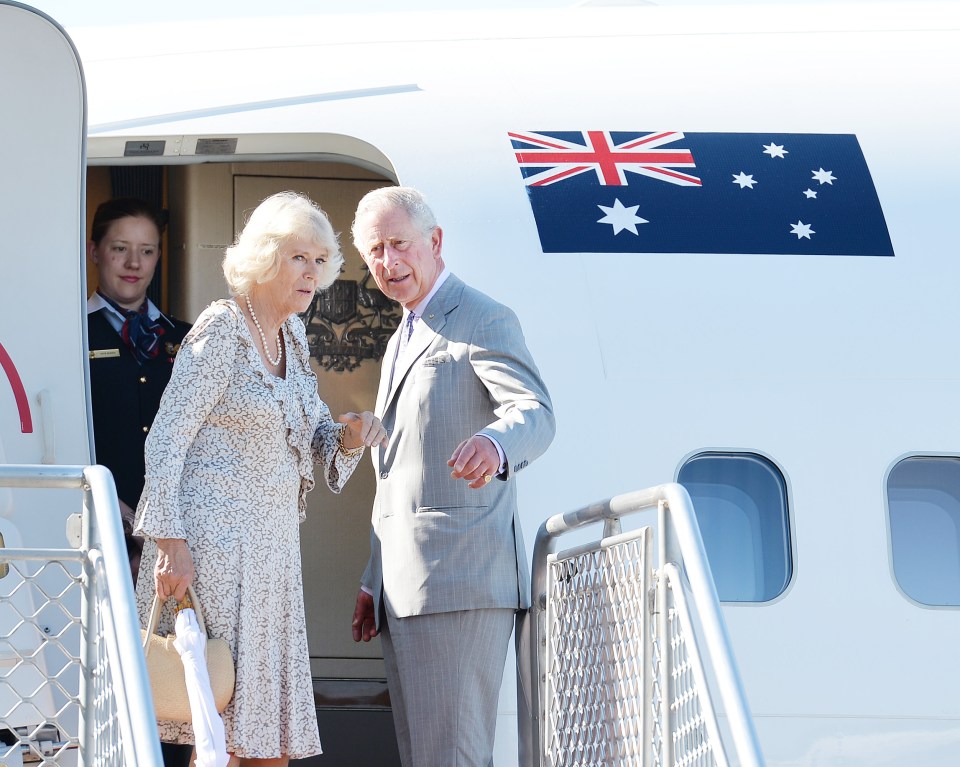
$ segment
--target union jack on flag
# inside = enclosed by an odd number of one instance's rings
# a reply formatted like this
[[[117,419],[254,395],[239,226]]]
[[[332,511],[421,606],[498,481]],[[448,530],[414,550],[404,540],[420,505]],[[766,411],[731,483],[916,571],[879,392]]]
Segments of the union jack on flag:
[[[544,253],[723,253],[870,256],[894,256],[882,208],[857,137],[847,134],[747,133],[707,133],[585,130],[577,131],[512,131],[507,133],[534,215]]]
[[[615,142],[608,131],[586,131],[581,133],[582,140],[573,141],[538,133],[510,133],[511,140],[526,147],[516,152],[516,160],[521,167],[539,169],[525,179],[527,186],[544,186],[556,183],[581,173],[595,172],[600,185],[621,186],[628,184],[624,172],[628,171],[682,186],[701,186],[701,179],[673,169],[681,167],[695,167],[693,156],[688,149],[660,148],[665,144],[673,143],[683,138],[683,133],[671,132],[648,133],[638,138]]]

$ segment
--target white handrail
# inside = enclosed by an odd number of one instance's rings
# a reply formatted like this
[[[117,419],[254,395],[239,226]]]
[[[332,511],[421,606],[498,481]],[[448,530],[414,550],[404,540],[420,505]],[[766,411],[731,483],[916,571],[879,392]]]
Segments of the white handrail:
[[[134,594],[114,482],[109,470],[101,466],[0,465],[0,487],[25,488],[80,489],[83,493],[83,529],[80,549],[4,549],[4,557],[63,559],[79,559],[84,561],[85,577],[95,586],[98,582],[105,586],[102,609],[112,684],[125,694],[116,696],[123,749],[123,764],[139,767],[163,767],[148,676],[141,646]],[[84,694],[92,689],[91,676],[95,649],[90,632],[95,630],[96,598],[85,598],[82,608],[84,627],[81,652],[81,764],[87,764],[93,722],[88,719],[95,708]]]
[[[534,544],[532,571],[532,608],[518,619],[517,655],[520,666],[518,692],[521,765],[539,767],[543,753],[541,732],[545,650],[540,625],[545,612],[548,557],[556,550],[558,539],[565,534],[591,524],[604,523],[604,531],[617,531],[622,517],[643,512],[658,511],[659,565],[676,564],[680,575],[684,576],[697,611],[702,647],[707,653],[729,724],[734,746],[742,767],[762,767],[764,763],[743,688],[732,660],[732,652],[715,587],[689,495],[680,484],[671,483],[621,495],[569,512],[552,516],[541,525]]]
[[[736,749],[743,767],[762,767],[764,763],[753,721],[746,704],[747,699],[738,673],[732,661],[733,655],[732,646],[721,611],[716,588],[689,495],[680,484],[664,485],[664,502],[660,511],[660,522],[666,549],[661,565],[675,564],[686,578],[704,637],[702,648],[709,657]]]

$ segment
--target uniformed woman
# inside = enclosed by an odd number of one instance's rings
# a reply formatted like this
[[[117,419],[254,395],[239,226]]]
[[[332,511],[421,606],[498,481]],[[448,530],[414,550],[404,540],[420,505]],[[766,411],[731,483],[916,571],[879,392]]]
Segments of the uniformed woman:
[[[133,577],[136,582],[142,542],[132,536],[134,511],[144,486],[144,443],[158,409],[163,391],[169,381],[178,347],[191,325],[167,317],[145,296],[159,261],[162,221],[157,211],[141,200],[120,197],[99,205],[94,217],[88,255],[98,270],[99,287],[87,302],[91,390],[96,462],[109,468],[116,482]]]

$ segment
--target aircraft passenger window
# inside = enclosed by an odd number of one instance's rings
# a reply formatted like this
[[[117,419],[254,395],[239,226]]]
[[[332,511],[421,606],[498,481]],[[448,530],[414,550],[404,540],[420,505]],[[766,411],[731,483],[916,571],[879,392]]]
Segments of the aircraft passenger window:
[[[906,595],[922,604],[940,606],[960,606],[960,459],[948,457],[924,457],[908,457],[892,467],[887,480],[887,500],[894,576],[899,586]]]
[[[780,470],[770,461],[756,454],[711,452],[696,455],[686,461],[679,471],[678,482],[684,486],[691,497],[720,601],[733,602],[765,602],[773,599],[784,591],[793,573],[786,483]]]

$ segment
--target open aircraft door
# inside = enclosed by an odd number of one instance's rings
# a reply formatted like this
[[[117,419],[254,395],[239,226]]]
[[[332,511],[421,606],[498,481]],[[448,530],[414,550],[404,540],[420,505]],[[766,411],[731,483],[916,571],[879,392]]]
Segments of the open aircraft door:
[[[65,32],[49,19],[28,7],[0,1],[0,101],[3,117],[0,121],[0,276],[0,360],[3,364],[3,377],[0,381],[0,460],[7,463],[84,463],[90,454],[85,397],[85,310],[84,269],[85,99],[83,77],[77,53]]]
[[[84,300],[85,90],[78,54],[64,31],[49,18],[29,7],[0,0],[0,191],[0,455],[0,464],[88,464],[91,456],[85,388],[86,352]],[[55,742],[59,737],[46,723],[62,703],[54,689],[75,690],[79,680],[58,675],[65,661],[45,655],[27,663],[23,658],[38,646],[38,631],[63,639],[63,646],[72,646],[76,629],[68,625],[67,616],[41,597],[52,592],[68,600],[75,599],[68,585],[74,574],[29,563],[0,567],[0,737],[7,743],[14,728],[35,741]],[[64,547],[67,543],[67,517],[79,509],[79,497],[67,495],[73,491],[0,488],[0,545],[10,548]],[[57,677],[59,685],[40,685],[38,676]],[[20,754],[6,753],[5,763],[16,763]],[[38,616],[29,626],[23,620],[25,614]]]

